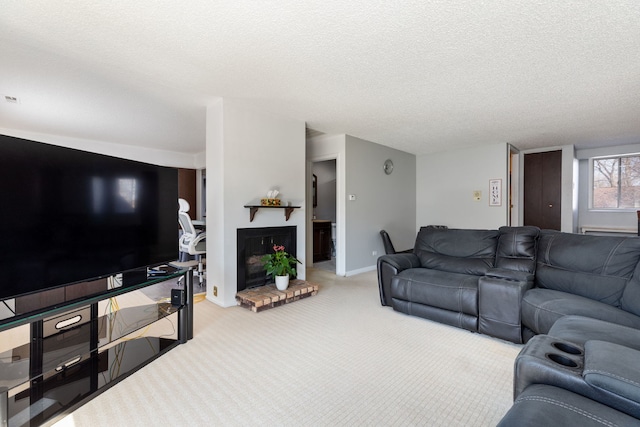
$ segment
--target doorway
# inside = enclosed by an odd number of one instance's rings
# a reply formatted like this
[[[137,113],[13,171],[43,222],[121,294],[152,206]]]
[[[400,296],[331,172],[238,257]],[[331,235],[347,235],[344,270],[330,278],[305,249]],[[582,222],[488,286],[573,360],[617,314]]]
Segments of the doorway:
[[[313,254],[313,267],[336,273],[337,237],[336,231],[337,225],[337,174],[336,159],[312,162],[313,190],[312,238]]]
[[[508,210],[507,225],[512,226],[519,225],[521,220],[520,215],[520,178],[521,180],[520,173],[521,168],[520,163],[520,152],[514,147],[510,145],[509,150],[508,177]]]
[[[562,170],[562,150],[525,154],[523,163],[524,171],[524,182],[523,225],[532,225],[544,229],[561,230]]]

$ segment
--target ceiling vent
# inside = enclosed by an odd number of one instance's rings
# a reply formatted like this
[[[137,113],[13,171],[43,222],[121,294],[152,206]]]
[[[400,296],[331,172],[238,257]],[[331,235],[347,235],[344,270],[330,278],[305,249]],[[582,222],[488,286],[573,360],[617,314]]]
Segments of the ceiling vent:
[[[18,98],[13,96],[5,95],[4,97],[6,101],[6,102],[11,103],[17,104],[19,103],[19,99]]]

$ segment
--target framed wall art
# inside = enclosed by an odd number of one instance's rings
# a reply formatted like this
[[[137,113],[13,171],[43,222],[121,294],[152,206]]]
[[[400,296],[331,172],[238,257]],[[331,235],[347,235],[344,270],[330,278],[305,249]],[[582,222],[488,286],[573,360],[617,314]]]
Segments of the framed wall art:
[[[502,206],[502,179],[490,179],[489,182],[489,206]]]

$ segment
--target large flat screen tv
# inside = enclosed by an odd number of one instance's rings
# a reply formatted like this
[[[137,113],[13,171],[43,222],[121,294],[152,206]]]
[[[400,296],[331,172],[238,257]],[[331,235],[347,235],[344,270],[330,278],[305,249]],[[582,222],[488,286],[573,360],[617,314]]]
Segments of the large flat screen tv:
[[[99,279],[119,273],[167,263],[178,258],[178,232],[177,223],[178,174],[176,169],[77,150],[8,136],[0,135],[0,300],[28,294],[57,287]]]

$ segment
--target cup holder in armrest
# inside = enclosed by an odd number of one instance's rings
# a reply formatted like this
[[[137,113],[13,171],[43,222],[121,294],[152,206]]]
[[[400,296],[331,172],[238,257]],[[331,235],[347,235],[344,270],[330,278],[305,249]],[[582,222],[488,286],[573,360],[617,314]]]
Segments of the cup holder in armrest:
[[[553,353],[549,353],[545,355],[547,358],[556,363],[570,368],[576,368],[579,366],[578,363],[571,359],[565,356],[558,354]]]
[[[582,355],[583,351],[579,348],[575,346],[568,343],[562,342],[553,342],[552,345],[555,348],[565,353],[571,354],[574,355]]]

